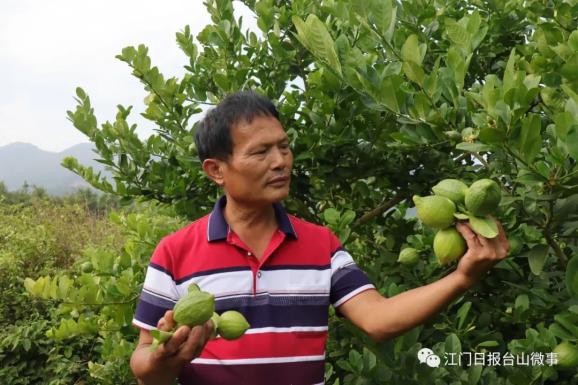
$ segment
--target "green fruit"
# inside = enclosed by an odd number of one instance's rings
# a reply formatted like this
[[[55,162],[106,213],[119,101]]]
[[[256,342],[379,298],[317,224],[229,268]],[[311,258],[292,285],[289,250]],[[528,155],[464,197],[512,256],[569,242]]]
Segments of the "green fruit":
[[[240,337],[249,329],[250,325],[242,314],[236,311],[227,311],[221,314],[219,321],[218,332],[224,339],[231,340],[236,339]]]
[[[89,273],[93,271],[93,266],[91,262],[83,262],[80,267],[82,272],[85,273]]]
[[[455,179],[444,179],[434,186],[432,189],[435,195],[447,197],[451,200],[456,204],[463,203],[464,201],[466,191],[468,190],[468,186],[463,182],[459,180]]]
[[[482,179],[475,182],[470,186],[465,195],[465,204],[468,211],[475,216],[484,216],[493,212],[497,209],[501,199],[501,193],[500,186],[494,181],[490,179]]]
[[[443,265],[457,260],[463,256],[466,251],[467,247],[465,240],[457,230],[453,227],[447,229],[439,230],[434,237],[433,245],[433,249],[439,263]]]
[[[571,368],[578,367],[578,348],[574,345],[568,342],[564,341],[556,346],[552,352],[557,354],[557,366],[564,368]]]
[[[188,286],[187,291],[188,289],[188,293],[192,293],[201,291],[199,286],[197,284],[193,283],[192,283]]]
[[[214,295],[201,291],[189,293],[177,302],[173,310],[173,317],[177,324],[190,326],[190,327],[203,324],[210,319],[214,312],[215,307],[214,304]]]
[[[405,265],[412,265],[416,264],[419,260],[419,252],[418,250],[414,248],[408,247],[409,248],[404,248],[399,254],[398,262]]]
[[[416,206],[418,218],[426,225],[435,229],[443,229],[449,227],[454,221],[454,214],[456,210],[456,206],[449,198],[435,195],[431,196],[421,197],[414,195],[413,200]]]

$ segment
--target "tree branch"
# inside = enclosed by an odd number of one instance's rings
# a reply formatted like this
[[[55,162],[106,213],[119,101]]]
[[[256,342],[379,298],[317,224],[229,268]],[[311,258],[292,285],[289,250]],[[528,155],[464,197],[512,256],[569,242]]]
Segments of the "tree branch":
[[[353,225],[355,227],[362,225],[370,221],[395,206],[402,201],[407,198],[407,194],[398,194],[389,200],[381,204],[377,207],[361,216]]]

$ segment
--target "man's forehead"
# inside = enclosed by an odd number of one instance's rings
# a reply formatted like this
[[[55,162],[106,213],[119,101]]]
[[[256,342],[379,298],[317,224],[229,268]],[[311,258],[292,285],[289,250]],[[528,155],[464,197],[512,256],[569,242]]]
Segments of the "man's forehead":
[[[275,117],[269,116],[258,116],[250,121],[244,120],[231,127],[231,135],[234,144],[242,142],[267,141],[276,142],[287,137],[287,135],[282,125]]]

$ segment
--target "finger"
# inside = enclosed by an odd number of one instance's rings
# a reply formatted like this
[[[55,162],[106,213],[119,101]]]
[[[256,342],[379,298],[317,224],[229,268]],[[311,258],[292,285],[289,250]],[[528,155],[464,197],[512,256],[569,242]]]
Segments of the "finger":
[[[160,353],[168,356],[177,354],[182,345],[187,339],[189,335],[191,329],[186,326],[182,326],[177,329],[172,337],[166,342],[162,345],[163,349]]]
[[[166,330],[171,330],[176,327],[173,317],[174,312],[172,310],[168,310],[165,314],[164,317]]]
[[[493,242],[492,240],[478,234],[476,234],[477,241],[480,243],[481,247],[486,248],[492,248],[496,247],[491,243]]]
[[[166,314],[158,321],[157,325],[157,329],[165,331],[170,331],[173,329],[174,325],[174,321],[172,317],[173,311],[170,310],[164,313]]]
[[[481,245],[479,242],[477,234],[474,232],[468,224],[461,222],[456,225],[456,228],[461,234],[465,240],[469,249],[475,249],[481,247]]]
[[[492,240],[495,245],[496,250],[499,252],[500,257],[504,257],[508,254],[510,247],[505,231],[502,224],[499,221],[492,217],[492,218],[496,223],[498,227],[498,235],[494,238]]]
[[[207,340],[204,336],[204,326],[194,326],[188,335],[187,340],[184,342],[179,355],[188,360],[192,360],[194,358],[199,356],[203,349],[205,345]]]

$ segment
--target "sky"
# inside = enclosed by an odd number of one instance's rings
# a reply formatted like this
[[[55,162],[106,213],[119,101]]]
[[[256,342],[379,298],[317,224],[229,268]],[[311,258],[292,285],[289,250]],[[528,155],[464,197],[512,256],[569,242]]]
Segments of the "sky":
[[[58,152],[79,143],[89,141],[84,135],[75,129],[67,118],[66,111],[75,109],[75,88],[80,85],[88,94],[99,122],[114,119],[117,104],[134,105],[130,123],[137,123],[139,136],[143,138],[152,133],[153,126],[139,115],[144,109],[143,98],[147,95],[138,80],[131,75],[130,67],[114,57],[126,46],[148,45],[150,58],[165,77],[182,76],[187,59],[175,43],[175,33],[189,25],[194,36],[211,22],[202,0],[168,0],[161,2],[150,0],[103,0],[90,2],[69,0],[3,0],[0,15],[0,147],[15,142],[31,143],[44,150]],[[236,14],[243,15],[244,25],[253,15],[243,5],[235,4]]]

